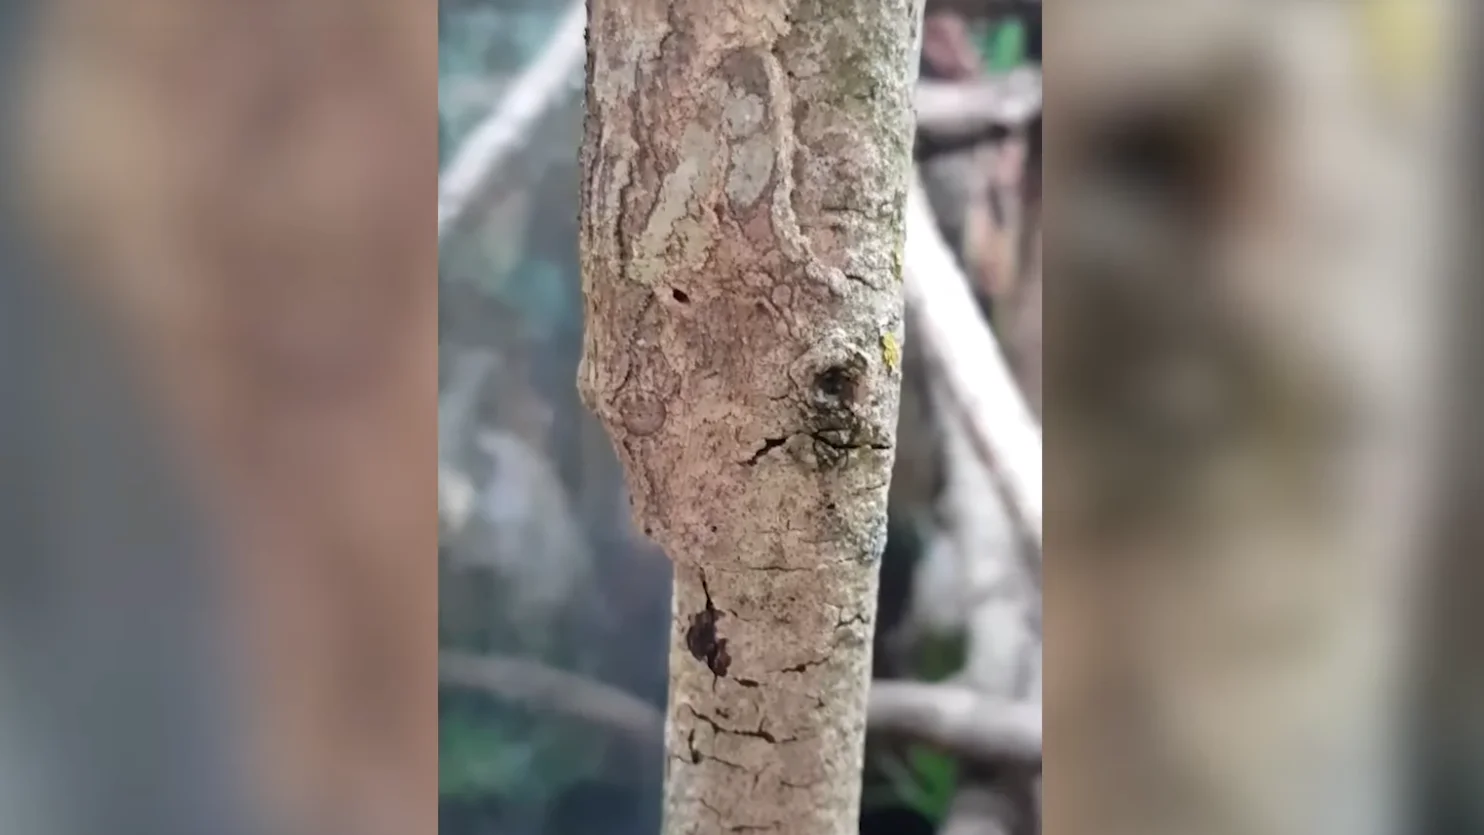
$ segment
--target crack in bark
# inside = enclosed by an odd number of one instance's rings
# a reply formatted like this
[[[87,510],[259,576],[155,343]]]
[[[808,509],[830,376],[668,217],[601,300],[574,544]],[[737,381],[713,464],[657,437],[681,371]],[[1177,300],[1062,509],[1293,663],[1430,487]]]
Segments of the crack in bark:
[[[893,446],[889,443],[877,442],[858,442],[851,439],[846,430],[826,429],[807,433],[813,440],[839,451],[844,452],[868,449],[880,451],[890,450]]]
[[[784,668],[779,672],[786,673],[803,673],[814,667],[820,666],[828,661],[828,657],[811,661],[807,661]]]
[[[852,282],[860,284],[870,289],[879,291],[884,289],[881,285],[873,283],[859,273],[845,272],[844,275],[846,279]]]
[[[769,732],[763,729],[761,721],[758,728],[754,730],[728,728],[721,725],[714,719],[698,711],[692,706],[686,705],[687,709],[694,717],[710,726],[716,734],[720,734],[759,739],[769,744],[789,743],[794,739],[790,737],[779,739]]]
[[[771,451],[780,447],[787,441],[787,436],[783,437],[765,438],[761,447],[757,450],[743,463],[748,466],[754,466],[765,456]]]
[[[850,452],[864,450],[887,451],[893,448],[890,443],[857,441],[852,439],[848,430],[836,429],[821,429],[795,432],[788,435],[765,438],[762,444],[749,458],[742,462],[746,466],[755,466],[772,451],[782,447],[793,437],[802,436],[810,438],[816,445],[816,454],[820,453],[818,447],[822,446],[829,450],[827,463],[836,463],[844,455]]]
[[[739,763],[732,762],[710,753],[704,753],[695,745],[696,732],[694,728],[688,732],[686,742],[688,755],[673,754],[672,759],[683,763],[687,761],[692,765],[699,765],[708,760],[734,770],[752,772],[750,768]]]

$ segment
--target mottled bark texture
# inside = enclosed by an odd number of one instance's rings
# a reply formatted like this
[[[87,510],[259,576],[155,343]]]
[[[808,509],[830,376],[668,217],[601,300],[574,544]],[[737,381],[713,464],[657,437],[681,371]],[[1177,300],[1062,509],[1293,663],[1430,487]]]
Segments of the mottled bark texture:
[[[608,428],[626,470],[636,523],[668,553],[675,567],[665,833],[753,832],[840,835],[856,831],[878,559],[882,551],[900,385],[903,219],[912,134],[910,104],[918,10],[916,0],[591,0],[581,243],[588,326],[579,384],[585,400]]]

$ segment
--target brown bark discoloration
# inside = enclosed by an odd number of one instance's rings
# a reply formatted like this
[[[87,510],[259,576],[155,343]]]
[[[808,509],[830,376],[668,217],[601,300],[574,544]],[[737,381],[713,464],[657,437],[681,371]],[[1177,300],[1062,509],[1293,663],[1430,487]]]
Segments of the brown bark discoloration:
[[[676,563],[666,832],[847,833],[855,829],[870,641],[900,386],[900,365],[882,346],[901,342],[900,248],[911,135],[910,97],[916,5],[912,0],[854,0],[843,7],[814,0],[735,3],[596,0],[591,4],[581,252],[588,319],[579,384],[585,400],[608,428],[627,472],[636,522]]]

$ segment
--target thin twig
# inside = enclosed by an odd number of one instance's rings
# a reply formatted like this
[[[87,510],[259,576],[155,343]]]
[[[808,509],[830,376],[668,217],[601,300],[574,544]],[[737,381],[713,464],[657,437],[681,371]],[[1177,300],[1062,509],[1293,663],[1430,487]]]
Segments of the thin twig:
[[[971,761],[989,763],[1040,764],[1042,742],[1042,713],[1040,705],[996,699],[965,686],[889,680],[873,682],[869,696],[868,726],[872,732],[898,734],[931,744]]]
[[[1042,104],[1042,79],[1040,70],[1025,67],[998,76],[974,78],[962,81],[919,81],[913,98],[917,127],[922,139],[936,143],[966,142],[992,135],[994,131],[1023,127],[1039,114]]]
[[[555,669],[527,659],[480,655],[448,650],[439,652],[439,684],[478,690],[503,699],[593,722],[619,731],[644,744],[657,744],[663,740],[664,716],[660,709],[618,688],[575,674]]]
[[[1005,358],[971,293],[968,281],[955,261],[934,220],[919,178],[914,175],[907,202],[906,264],[906,296],[922,324],[919,335],[961,418],[969,428],[977,450],[992,470],[1008,505],[1038,547],[1043,542],[1042,453],[1041,431],[1015,381]]]
[[[470,213],[492,187],[501,168],[529,138],[536,123],[576,88],[572,83],[585,58],[586,3],[579,0],[566,13],[544,51],[521,75],[491,114],[474,129],[440,177],[438,231],[440,242],[454,229],[473,220]]]

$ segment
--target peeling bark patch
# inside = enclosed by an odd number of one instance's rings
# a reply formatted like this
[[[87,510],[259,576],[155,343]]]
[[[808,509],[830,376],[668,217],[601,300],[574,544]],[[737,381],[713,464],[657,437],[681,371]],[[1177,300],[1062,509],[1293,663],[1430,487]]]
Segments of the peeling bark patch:
[[[715,137],[699,124],[688,125],[680,138],[679,159],[675,168],[662,179],[657,200],[646,221],[638,255],[643,266],[638,277],[643,284],[654,285],[665,272],[677,269],[695,269],[704,264],[714,243],[709,225],[693,213],[692,200],[711,191],[719,145]]]
[[[691,617],[691,621],[686,633],[686,646],[696,659],[705,663],[714,675],[722,678],[726,675],[732,660],[727,649],[727,639],[718,637],[716,625],[723,615],[714,606],[708,590],[706,594],[705,609]]]

